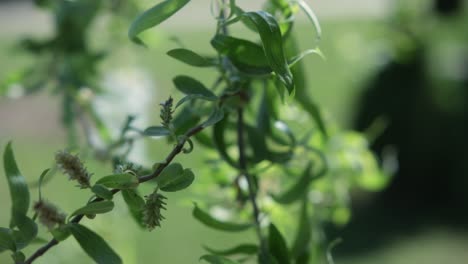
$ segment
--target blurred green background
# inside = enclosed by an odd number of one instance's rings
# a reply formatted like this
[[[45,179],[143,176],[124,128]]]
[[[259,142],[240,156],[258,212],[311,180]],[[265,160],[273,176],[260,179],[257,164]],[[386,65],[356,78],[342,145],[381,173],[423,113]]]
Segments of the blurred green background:
[[[398,52],[407,40],[404,34],[395,29],[397,22],[415,27],[410,29],[421,33],[423,41],[437,43],[436,48],[429,47],[431,58],[438,64],[451,59],[458,60],[458,55],[450,55],[453,50],[465,44],[467,28],[466,13],[457,14],[447,22],[438,20],[435,15],[425,22],[431,27],[432,33],[427,34],[427,28],[419,29],[422,18],[416,19],[406,18],[430,11],[430,1],[419,1],[413,15],[399,14],[396,1],[353,1],[353,4],[322,0],[311,3],[320,19],[324,33],[320,46],[327,60],[311,56],[305,59],[307,75],[311,84],[310,94],[323,107],[327,117],[336,121],[339,126],[354,129],[362,94],[378,73],[384,68],[389,57]],[[247,241],[253,234],[221,234],[199,224],[191,216],[191,202],[197,199],[187,190],[181,194],[169,195],[169,204],[163,228],[150,232],[138,229],[130,217],[120,197],[116,200],[118,210],[85,223],[101,234],[122,257],[125,263],[195,263],[204,252],[202,245],[210,245],[218,247],[234,245],[240,241]],[[116,47],[101,65],[105,71],[114,70],[121,75],[137,73],[136,80],[149,78],[153,96],[148,111],[147,126],[158,121],[158,104],[174,91],[170,80],[178,73],[193,74],[203,80],[210,80],[213,76],[208,69],[195,69],[184,65],[168,57],[164,52],[176,47],[181,43],[192,50],[209,53],[208,43],[213,31],[207,6],[209,1],[193,1],[184,14],[146,35],[149,49],[133,46],[126,37],[126,28],[94,35],[98,38],[91,41],[97,48],[113,34]],[[468,237],[463,224],[454,228],[445,222],[439,223],[426,219],[418,219],[411,230],[402,229],[376,247],[370,246],[381,229],[383,237],[386,225],[381,222],[375,222],[371,212],[367,214],[364,222],[339,228],[330,228],[333,235],[345,239],[337,248],[336,263],[347,264],[375,263],[388,264],[423,263],[468,263],[468,253],[466,249]],[[52,164],[54,153],[67,145],[63,129],[59,123],[59,103],[47,93],[43,93],[16,99],[14,94],[0,100],[0,147],[4,147],[9,140],[13,140],[17,160],[23,173],[30,182],[34,182],[42,170]],[[15,69],[34,62],[34,58],[27,55],[18,47],[18,41],[23,37],[32,35],[42,37],[51,34],[51,21],[47,14],[26,1],[0,2],[0,81]],[[66,178],[58,174],[44,189],[43,193],[50,200],[59,201],[60,208],[71,210],[78,207],[90,196],[74,188]],[[92,263],[71,238],[39,259],[36,263]],[[0,225],[6,225],[9,218],[10,200],[5,178],[0,178]],[[300,17],[297,31],[302,49],[310,47],[314,37],[313,28]],[[158,160],[168,151],[165,142],[149,141],[145,161]],[[197,166],[203,166],[202,150],[196,148],[195,153],[183,161],[196,172]],[[375,195],[356,193],[356,203],[364,209]],[[90,162],[89,169],[97,175],[105,174],[108,170],[100,164]],[[382,213],[389,222],[395,221],[405,223],[405,215],[396,213],[393,219]],[[359,235],[360,229],[373,226],[374,236]],[[114,101],[116,109],[125,106],[126,97],[121,97]],[[363,244],[359,250],[338,250],[354,244]],[[392,215],[392,205],[379,204],[381,208],[388,214]],[[5,253],[0,253],[0,263],[9,263],[10,257]],[[456,205],[456,210],[468,210],[466,204],[460,208]],[[130,81],[130,97],[134,91]],[[37,197],[37,189],[33,189],[33,197]],[[438,50],[437,44],[441,46],[442,56]],[[450,59],[437,60],[437,56]],[[124,110],[119,117],[125,118]],[[49,238],[45,232],[41,237]],[[463,100],[463,110],[467,106]],[[351,229],[355,232],[342,232]]]

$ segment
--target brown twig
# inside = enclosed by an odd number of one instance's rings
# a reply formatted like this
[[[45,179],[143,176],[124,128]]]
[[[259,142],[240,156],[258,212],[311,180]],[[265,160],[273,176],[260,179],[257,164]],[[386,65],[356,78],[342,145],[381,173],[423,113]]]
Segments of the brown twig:
[[[238,108],[237,133],[237,140],[239,155],[239,165],[240,171],[244,176],[246,178],[248,187],[249,194],[249,198],[253,209],[253,216],[255,224],[257,234],[260,244],[260,248],[262,255],[267,254],[268,250],[262,235],[260,221],[260,211],[256,199],[256,192],[254,188],[254,182],[252,176],[248,171],[247,161],[245,153],[244,132],[244,125],[243,110],[242,106]]]
[[[149,181],[158,177],[161,173],[173,160],[182,150],[185,144],[189,138],[204,129],[204,124],[199,125],[194,127],[185,133],[183,138],[182,138],[168,155],[163,163],[160,163],[158,167],[150,174],[139,177],[139,183],[143,183]],[[44,254],[53,247],[59,243],[59,241],[55,239],[52,239],[45,245],[36,250],[24,263],[29,264],[36,260],[36,259]],[[85,215],[81,214],[74,216],[70,222],[75,223],[79,223]],[[101,198],[96,196],[90,203],[98,202],[104,200]],[[114,194],[118,193],[121,189],[113,189],[110,191]]]

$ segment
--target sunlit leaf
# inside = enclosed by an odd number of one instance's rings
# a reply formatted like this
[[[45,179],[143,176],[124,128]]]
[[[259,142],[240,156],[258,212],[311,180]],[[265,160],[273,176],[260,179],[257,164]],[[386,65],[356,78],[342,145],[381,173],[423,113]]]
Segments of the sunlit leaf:
[[[294,90],[294,85],[293,76],[289,68],[284,49],[283,48],[283,42],[280,28],[275,18],[269,13],[262,11],[255,12],[250,12],[244,13],[244,16],[254,23],[260,35],[265,55],[270,66],[277,75],[279,79],[285,86],[290,94],[293,94]]]
[[[253,225],[249,223],[249,224],[244,223],[242,224],[237,223],[225,222],[218,220],[214,218],[210,215],[202,210],[195,204],[195,206],[192,212],[192,215],[198,220],[202,223],[211,228],[223,231],[232,232],[237,232],[246,230],[252,227]]]
[[[106,201],[102,201],[94,202],[90,203],[81,208],[78,209],[69,216],[71,217],[77,215],[86,215],[91,214],[89,215],[97,214],[101,214],[109,212],[114,208],[114,203],[111,201],[104,200]]]
[[[68,228],[73,236],[77,241],[85,252],[98,264],[118,264],[123,263],[121,259],[115,252],[100,236],[89,229],[79,224],[71,223],[68,224]]]
[[[192,66],[199,67],[208,67],[216,65],[211,61],[200,55],[190,50],[186,49],[178,48],[180,49],[174,49],[167,52],[168,55],[182,62]]]
[[[263,75],[270,74],[272,71],[264,52],[262,46],[244,39],[235,38],[230,36],[218,34],[211,41],[212,46],[221,54],[226,55],[237,69],[245,74],[256,75]]]
[[[18,220],[14,218],[19,215],[24,216],[26,215],[29,207],[30,197],[29,190],[25,179],[19,170],[17,164],[15,160],[11,142],[9,142],[5,149],[3,158],[5,174],[7,178],[8,183],[12,202],[12,216],[10,224],[10,228],[18,225]]]
[[[256,254],[258,252],[259,248],[257,245],[253,244],[243,244],[227,249],[221,250],[217,250],[204,246],[205,249],[209,252],[215,255],[226,256],[241,254],[250,255]]]
[[[170,17],[185,6],[190,0],[165,0],[142,13],[133,21],[130,27],[128,34],[129,38],[136,43],[143,44],[143,43],[138,37],[139,34],[144,31],[155,26],[156,26]]]
[[[134,175],[126,173],[122,173],[124,174],[117,174],[106,176],[100,179],[96,182],[96,184],[100,184],[104,186],[109,188],[124,189],[129,189],[137,187],[139,183],[138,178]]]

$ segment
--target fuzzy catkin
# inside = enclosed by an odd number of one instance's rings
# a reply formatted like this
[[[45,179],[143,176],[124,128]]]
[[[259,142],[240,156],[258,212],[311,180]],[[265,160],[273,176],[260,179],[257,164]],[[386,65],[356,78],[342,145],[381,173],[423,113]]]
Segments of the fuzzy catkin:
[[[68,175],[70,180],[74,180],[78,182],[81,188],[90,188],[90,179],[91,175],[83,164],[77,155],[73,155],[66,151],[61,151],[56,154],[55,158],[57,166],[66,174]]]
[[[51,229],[56,225],[59,224],[63,224],[65,223],[66,215],[60,212],[58,208],[52,204],[48,202],[42,200],[37,202],[36,202],[33,207],[34,211],[37,213],[39,221],[50,230]]]
[[[156,227],[161,227],[161,221],[166,218],[161,214],[161,210],[166,210],[165,204],[166,205],[165,199],[167,199],[166,197],[156,192],[155,192],[145,197],[146,201],[145,207],[143,213],[143,222],[146,227],[150,230],[152,230]]]

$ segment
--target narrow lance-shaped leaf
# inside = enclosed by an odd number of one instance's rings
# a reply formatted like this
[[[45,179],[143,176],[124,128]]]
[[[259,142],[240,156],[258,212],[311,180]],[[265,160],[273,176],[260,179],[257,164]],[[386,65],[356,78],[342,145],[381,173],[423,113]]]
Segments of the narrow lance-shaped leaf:
[[[201,257],[200,260],[203,260],[211,264],[239,264],[239,262],[233,261],[229,259],[225,258],[221,256],[213,255],[205,255]]]
[[[79,224],[71,223],[67,225],[67,226],[73,236],[77,241],[85,252],[98,264],[118,264],[123,263],[121,259],[115,252],[100,236],[89,229]]]
[[[276,227],[272,222],[269,227],[268,245],[270,253],[277,261],[278,263],[285,264],[289,264],[290,262],[290,258],[289,253],[286,242],[284,238]]]
[[[153,127],[149,127],[144,130],[143,134],[147,136],[167,136],[171,134],[171,133],[167,128],[160,126],[151,126]]]
[[[328,138],[328,133],[326,129],[325,122],[318,106],[307,92],[310,90],[305,76],[303,62],[299,60],[292,68],[291,66],[291,71],[294,77],[294,81],[296,89],[297,95],[295,99],[301,106],[313,119],[324,136]],[[288,54],[297,54],[299,51],[297,42],[295,36],[291,35],[286,42],[285,48]]]
[[[10,224],[11,228],[17,225],[17,219],[14,218],[18,215],[25,216],[28,210],[30,201],[30,196],[28,187],[24,177],[20,172],[16,163],[13,152],[11,142],[9,142],[5,149],[3,158],[5,174],[7,178],[8,183],[12,202],[12,218]]]
[[[260,35],[264,51],[269,64],[280,80],[285,86],[290,94],[293,94],[294,90],[294,85],[293,76],[289,68],[284,49],[283,48],[283,42],[280,28],[275,18],[269,13],[262,11],[258,11],[256,12],[250,12],[244,13],[244,16],[254,23]]]
[[[263,75],[270,74],[272,70],[263,50],[262,46],[244,39],[235,38],[230,36],[218,34],[211,41],[211,45],[220,53],[227,56],[235,67],[242,73],[250,75]]]
[[[110,188],[125,189],[129,189],[137,187],[139,183],[138,178],[134,175],[126,173],[122,174],[117,174],[106,176],[100,179],[96,182],[96,184],[100,184],[106,187]]]
[[[203,211],[195,204],[192,214],[195,218],[207,226],[218,230],[230,232],[237,232],[246,230],[252,227],[252,224],[243,224],[227,222],[224,222],[216,219],[207,213]]]
[[[126,190],[122,190],[122,195],[128,207],[130,212],[132,215],[134,219],[140,227],[144,227],[143,222],[142,224],[143,211],[145,206],[145,202],[143,198],[139,195],[135,189],[128,189]]]
[[[307,208],[308,202],[307,195],[304,195],[302,199],[301,211],[300,215],[299,222],[295,237],[291,251],[291,255],[295,260],[297,264],[305,264],[309,263],[310,253],[309,246],[310,248],[310,243],[312,235],[312,230]]]
[[[313,164],[309,163],[296,183],[291,186],[290,188],[280,195],[277,196],[273,195],[274,200],[280,203],[285,204],[289,204],[299,199],[308,191],[309,185],[313,177],[312,172],[312,165]]]
[[[168,55],[182,62],[192,66],[199,67],[208,67],[216,65],[211,61],[204,57],[190,50],[186,49],[178,48],[180,49],[174,49],[167,52]]]
[[[48,173],[50,170],[51,169],[48,169],[44,170],[41,174],[39,178],[38,184],[38,188],[39,200],[42,200],[42,187],[43,181],[45,177]]]
[[[206,100],[216,100],[217,96],[202,84],[202,83],[191,77],[183,75],[181,75],[174,78],[173,81],[174,84],[178,90],[187,95],[190,95],[197,96]]]
[[[224,134],[228,122],[227,121],[228,118],[226,117],[219,122],[214,125],[213,132],[213,138],[215,146],[218,151],[219,155],[231,166],[234,168],[238,168],[239,166],[237,162],[230,156],[227,150],[228,146],[226,143]]]
[[[69,216],[71,217],[77,215],[81,215],[79,214],[86,215],[101,214],[106,213],[110,211],[114,208],[114,202],[110,201],[105,200],[107,201],[92,202],[83,207],[78,209]]]
[[[242,244],[228,249],[222,250],[217,250],[204,246],[205,249],[209,252],[215,255],[226,256],[234,255],[238,254],[253,255],[257,253],[258,253],[259,248],[257,245],[253,244]]]
[[[224,116],[224,112],[222,108],[215,108],[211,114],[208,118],[203,124],[203,128],[205,128],[213,125],[223,120]]]
[[[185,6],[190,0],[166,0],[162,2],[149,9],[137,17],[132,23],[128,33],[129,38],[136,43],[143,44],[143,43],[138,37],[139,34],[144,31],[155,26],[156,26],[170,17]]]

